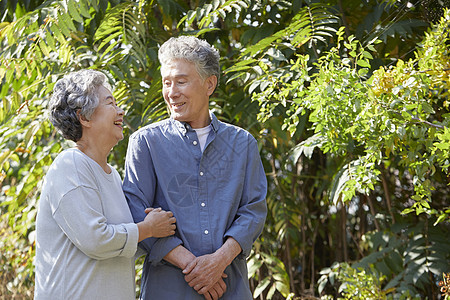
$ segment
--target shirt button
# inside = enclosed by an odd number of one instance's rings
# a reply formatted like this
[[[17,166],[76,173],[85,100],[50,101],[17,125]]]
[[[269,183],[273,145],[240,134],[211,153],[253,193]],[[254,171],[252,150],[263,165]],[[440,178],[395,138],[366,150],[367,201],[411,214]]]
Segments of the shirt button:
[[[207,235],[209,232],[208,230],[205,230],[204,233],[205,234]]]
[[[204,173],[202,171],[199,173],[201,177],[202,175],[203,177]]]
[[[193,141],[193,145],[197,145],[197,141]]]
[[[206,205],[203,201],[201,204],[202,207],[205,207]]]

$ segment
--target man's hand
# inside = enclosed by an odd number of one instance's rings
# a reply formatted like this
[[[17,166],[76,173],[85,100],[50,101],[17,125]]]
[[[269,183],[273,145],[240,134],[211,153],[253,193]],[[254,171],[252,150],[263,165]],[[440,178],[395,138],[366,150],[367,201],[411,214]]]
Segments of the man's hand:
[[[223,281],[222,276],[227,265],[219,256],[215,254],[209,254],[197,257],[187,265],[183,272],[186,282],[192,287],[200,294],[204,294],[211,290],[219,280]]]
[[[225,293],[226,289],[226,285],[222,278],[226,278],[228,276],[224,273],[222,276],[222,277],[211,289],[204,294],[203,294],[206,300],[217,300]]]
[[[224,244],[215,253],[196,257],[189,263],[186,266],[183,270],[186,282],[200,294],[204,295],[207,300],[212,299],[217,299],[222,296],[226,289],[225,283],[223,281],[222,277],[225,278],[224,270],[242,250],[238,242],[233,237],[228,237]]]

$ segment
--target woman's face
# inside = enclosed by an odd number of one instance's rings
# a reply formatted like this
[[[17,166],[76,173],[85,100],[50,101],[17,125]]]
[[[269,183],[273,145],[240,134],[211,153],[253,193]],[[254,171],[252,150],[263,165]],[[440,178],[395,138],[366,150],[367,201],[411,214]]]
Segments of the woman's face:
[[[98,141],[106,139],[112,143],[114,145],[119,141],[123,139],[123,120],[124,112],[121,108],[117,106],[116,102],[110,91],[106,87],[100,86],[97,91],[99,100],[99,104],[92,115],[89,121],[91,125],[89,130],[98,137]]]

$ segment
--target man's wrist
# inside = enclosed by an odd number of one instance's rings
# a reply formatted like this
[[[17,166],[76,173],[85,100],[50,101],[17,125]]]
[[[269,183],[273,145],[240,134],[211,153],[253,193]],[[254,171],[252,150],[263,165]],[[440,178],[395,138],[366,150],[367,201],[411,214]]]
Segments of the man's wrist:
[[[218,268],[219,269],[223,271],[230,265],[234,258],[231,257],[224,252],[226,251],[218,251],[221,249],[218,249],[218,250],[211,254],[215,263],[215,264]]]
[[[178,245],[178,246],[171,250],[164,258],[166,261],[178,267],[182,270],[186,268],[186,267],[195,257],[192,253],[181,245]]]
[[[225,263],[226,265],[225,267],[231,264],[233,260],[237,257],[242,250],[239,244],[234,238],[230,237],[228,237],[228,238],[221,248],[214,252],[214,254],[218,259],[219,263]]]

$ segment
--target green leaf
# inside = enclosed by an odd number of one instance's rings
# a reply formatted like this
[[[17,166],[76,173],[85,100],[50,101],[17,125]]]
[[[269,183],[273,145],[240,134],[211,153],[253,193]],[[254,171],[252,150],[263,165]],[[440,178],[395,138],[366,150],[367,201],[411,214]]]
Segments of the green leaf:
[[[51,32],[50,31],[46,31],[46,36],[45,34],[46,40],[46,41],[51,50],[51,51],[55,51],[56,49],[56,43],[54,38]]]
[[[262,280],[261,280],[257,287],[255,289],[253,293],[253,298],[257,298],[267,287],[270,283],[271,282],[270,277],[266,277]]]
[[[111,34],[106,38],[102,40],[101,44],[99,46],[99,50],[100,50],[112,40],[122,35],[122,32],[116,32],[112,34]],[[111,48],[116,46],[118,42],[119,41],[114,41],[116,42],[111,43],[107,49],[102,51],[104,51],[104,54],[108,53]]]
[[[263,261],[261,260],[255,259],[251,259],[248,264],[248,271],[249,277],[253,276],[259,268],[263,265]]]
[[[81,14],[84,18],[89,19],[91,18],[91,14],[89,12],[89,5],[93,5],[95,7],[97,0],[90,0],[88,4],[88,2],[84,0],[80,0],[78,3],[80,8],[80,12]],[[96,9],[95,9],[96,11],[98,10]]]
[[[363,51],[363,54],[362,52],[364,58],[366,58],[370,60],[374,59],[373,58],[373,57],[369,52],[365,51]]]
[[[41,39],[40,39],[38,43],[41,50],[44,55],[44,56],[48,57],[50,56],[50,52],[45,42]]]
[[[360,66],[365,68],[369,68],[371,67],[369,62],[365,60],[358,60],[357,63]]]
[[[288,297],[289,293],[290,293],[289,284],[285,282],[279,281],[277,281],[275,282],[276,290],[278,290],[285,298]]]
[[[0,156],[0,169],[3,168],[3,165],[10,156],[11,156],[12,152],[11,150],[7,149],[1,153]]]
[[[53,22],[50,26],[51,32],[52,30],[53,35],[55,35],[60,44],[65,44],[66,42],[66,40],[59,26],[58,26],[54,23]]]
[[[79,13],[78,10],[78,5],[74,3],[74,0],[69,0],[67,1],[68,7],[68,12],[70,15],[76,21],[80,23],[83,23],[84,20],[83,19]]]
[[[436,221],[433,225],[434,226],[438,225],[441,222],[445,220],[450,218],[447,214],[440,214]]]

